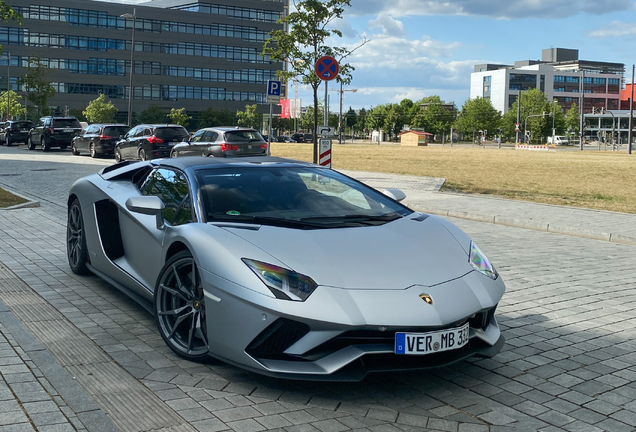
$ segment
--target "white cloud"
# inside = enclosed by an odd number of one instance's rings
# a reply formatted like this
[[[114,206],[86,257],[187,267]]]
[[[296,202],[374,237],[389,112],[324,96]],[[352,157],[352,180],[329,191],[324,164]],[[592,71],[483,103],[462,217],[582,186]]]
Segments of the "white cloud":
[[[369,21],[368,25],[370,29],[381,29],[384,34],[390,36],[398,37],[409,36],[404,27],[404,24],[400,21],[395,19],[386,13],[382,13],[377,16],[377,18]]]
[[[356,30],[354,30],[350,22],[343,18],[344,19],[337,19],[332,22],[329,27],[333,29],[336,29],[342,32],[344,38],[357,38],[359,34]]]
[[[630,23],[626,23],[618,21],[613,21],[604,29],[600,29],[594,30],[590,32],[590,36],[595,37],[599,37],[603,38],[608,37],[616,37],[632,35],[636,35],[636,24]]]
[[[510,19],[533,17],[548,18],[561,18],[584,13],[595,15],[633,9],[633,0],[352,0],[351,14],[358,15],[379,14],[384,12],[396,17],[423,15],[471,15]]]

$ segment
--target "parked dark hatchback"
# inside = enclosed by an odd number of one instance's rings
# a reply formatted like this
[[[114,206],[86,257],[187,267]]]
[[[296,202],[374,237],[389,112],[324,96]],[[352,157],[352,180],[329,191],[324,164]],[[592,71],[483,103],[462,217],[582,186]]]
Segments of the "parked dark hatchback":
[[[291,139],[295,142],[300,143],[304,143],[305,141],[305,139],[304,134],[300,133],[296,133],[291,136]]]
[[[92,124],[85,128],[83,132],[72,140],[72,153],[77,156],[83,152],[88,152],[92,158],[107,154],[113,154],[116,143],[128,132],[130,128],[123,124]]]
[[[58,147],[65,150],[71,143],[74,137],[82,132],[82,128],[80,122],[74,117],[53,117],[49,116],[40,118],[38,124],[29,132],[28,141],[29,150],[34,150],[37,145],[41,145],[43,151],[48,151],[53,147]]]
[[[257,130],[249,128],[231,127],[215,127],[202,129],[196,132],[188,141],[175,145],[171,153],[171,157],[188,156],[238,157],[255,156],[266,156],[268,145],[261,134]]]
[[[10,146],[14,143],[21,142],[26,143],[28,138],[28,134],[31,128],[33,128],[33,123],[30,121],[7,121],[0,126],[0,138],[5,145]]]
[[[114,150],[116,162],[120,162],[124,160],[148,160],[170,156],[172,148],[177,144],[188,139],[189,135],[188,131],[182,126],[174,124],[165,124],[159,125],[145,124],[136,126],[129,130],[125,135],[116,145]]]

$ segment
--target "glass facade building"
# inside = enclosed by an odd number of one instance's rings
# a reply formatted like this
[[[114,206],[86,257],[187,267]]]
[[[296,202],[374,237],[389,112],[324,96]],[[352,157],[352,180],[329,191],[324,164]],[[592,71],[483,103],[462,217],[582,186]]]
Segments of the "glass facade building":
[[[193,115],[208,108],[233,111],[244,110],[246,104],[260,104],[259,111],[265,112],[266,84],[283,66],[260,54],[270,31],[284,28],[277,21],[287,13],[289,0],[180,0],[155,0],[142,3],[130,4],[91,0],[9,0],[9,4],[23,16],[23,26],[13,22],[3,23],[0,27],[0,40],[5,52],[0,59],[0,66],[7,64],[7,52],[11,55],[10,73],[13,78],[22,75],[31,58],[39,58],[51,69],[48,78],[56,89],[57,95],[48,101],[54,114],[63,114],[73,109],[84,109],[88,103],[102,93],[108,96],[119,110],[118,116],[127,117],[131,52],[134,48],[133,112],[138,113],[155,104],[166,110],[183,107]],[[11,79],[13,90],[21,92],[16,79]],[[6,88],[6,79],[0,78],[0,91]],[[121,16],[132,13],[135,9],[135,20]],[[135,44],[131,45],[134,25]]]

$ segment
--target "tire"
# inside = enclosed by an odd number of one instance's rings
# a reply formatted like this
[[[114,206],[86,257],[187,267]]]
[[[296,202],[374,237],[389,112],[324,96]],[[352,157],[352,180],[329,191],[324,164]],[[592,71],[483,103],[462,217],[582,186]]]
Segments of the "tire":
[[[186,250],[178,253],[168,260],[162,269],[156,284],[154,301],[156,322],[160,333],[166,344],[179,356],[191,361],[200,361],[208,358],[209,346],[207,334],[205,300],[202,283],[197,266],[190,252]]]
[[[91,158],[95,158],[98,156],[96,150],[95,145],[94,143],[90,143],[89,149]]]
[[[78,156],[76,155],[80,155],[80,153],[77,149],[74,142],[71,146],[71,151],[73,155]]]
[[[64,150],[69,146],[67,145],[60,145],[60,149],[63,150]]]
[[[28,149],[30,150],[34,150],[35,148],[35,144],[34,144],[32,139],[30,135],[27,140]]]
[[[141,148],[138,151],[138,156],[141,161],[145,161],[148,160],[147,155],[145,149]]]
[[[12,143],[10,135],[6,134],[8,135],[5,135],[5,145],[8,147],[12,146]]]
[[[90,273],[86,265],[88,262],[88,254],[82,212],[79,200],[75,199],[71,204],[68,211],[66,240],[67,248],[67,256],[70,268],[74,274],[83,275]]]
[[[174,151],[173,150],[170,154],[171,159],[172,158],[176,158],[180,156],[179,155],[178,152]]]
[[[115,161],[118,163],[123,162],[124,160],[121,155],[121,151],[119,147],[117,145],[114,150]]]
[[[45,137],[42,137],[41,139],[41,143],[42,151],[46,152],[50,151],[51,146],[50,145],[48,141]]]

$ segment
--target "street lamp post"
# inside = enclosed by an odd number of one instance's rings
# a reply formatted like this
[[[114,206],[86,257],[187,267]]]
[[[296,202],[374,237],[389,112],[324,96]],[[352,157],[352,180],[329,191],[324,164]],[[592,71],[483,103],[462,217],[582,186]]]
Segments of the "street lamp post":
[[[340,91],[339,89],[340,97],[340,102],[339,123],[339,144],[342,144],[342,131],[343,109],[343,98],[344,92],[350,92],[354,93],[358,91],[357,89],[351,89],[347,90],[347,89],[343,90],[343,84],[341,81],[340,86]]]
[[[133,8],[133,14],[126,13],[119,16],[122,18],[127,19],[132,19],[132,25],[131,48],[131,54],[129,80],[128,110],[128,126],[132,128],[132,100],[134,91],[133,90],[134,61],[135,45],[135,39],[136,17],[136,8]]]
[[[10,53],[7,53],[7,116],[6,120],[8,121],[10,116],[10,93],[11,89],[10,82],[10,61],[11,57]]]

